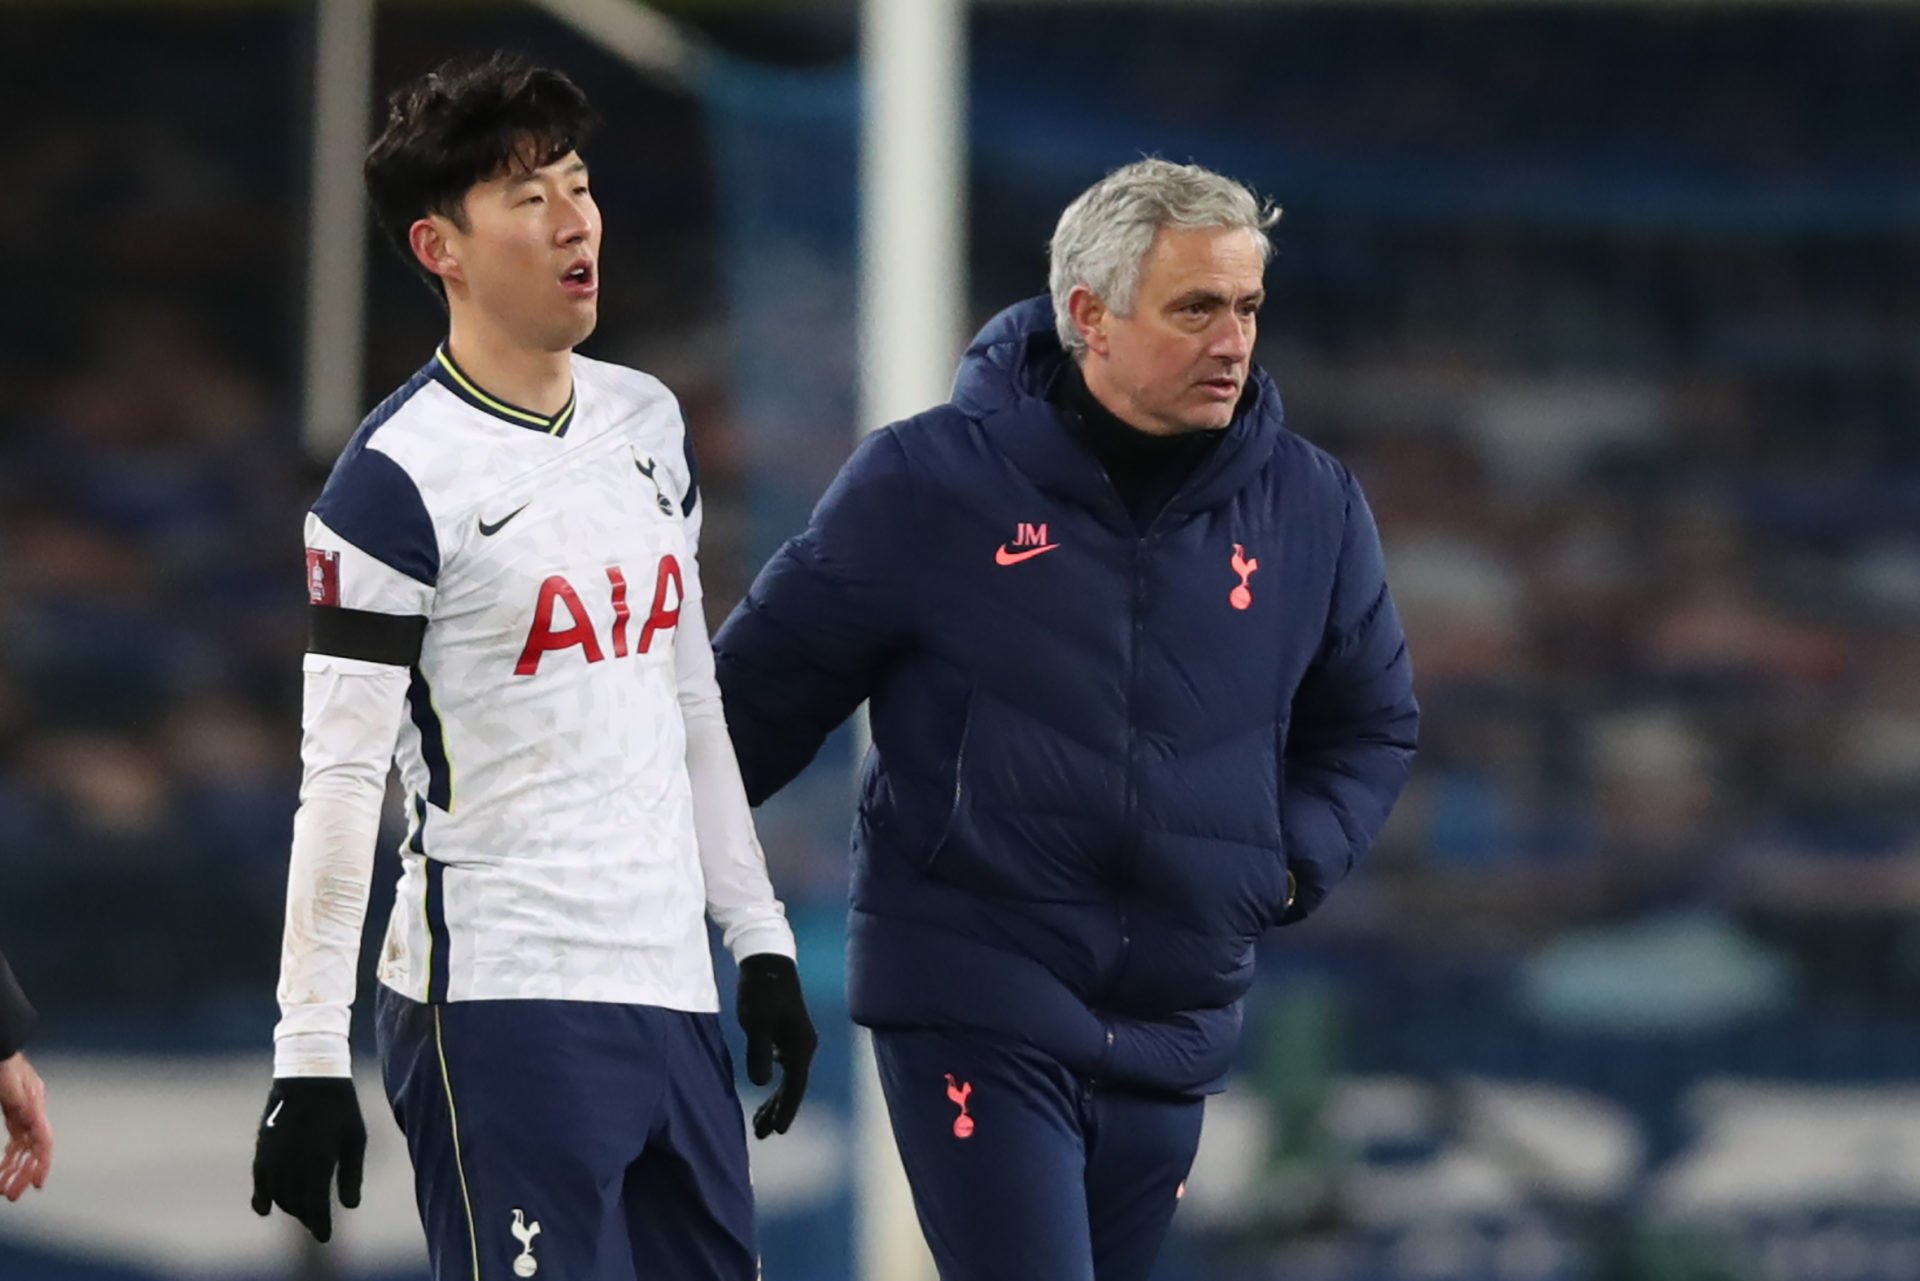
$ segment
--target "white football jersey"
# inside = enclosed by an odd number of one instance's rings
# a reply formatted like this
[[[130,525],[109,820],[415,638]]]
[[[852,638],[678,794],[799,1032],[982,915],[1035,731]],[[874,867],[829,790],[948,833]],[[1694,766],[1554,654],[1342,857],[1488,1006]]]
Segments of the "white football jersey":
[[[343,756],[365,757],[391,725],[384,751],[397,762],[410,819],[378,979],[418,1001],[530,998],[635,1003],[701,1012],[719,1008],[704,923],[710,910],[736,956],[793,950],[792,936],[768,881],[720,713],[695,558],[701,509],[685,428],[674,397],[651,376],[575,355],[573,401],[551,419],[495,400],[475,385],[444,350],[361,425],[307,519],[308,583],[315,625],[308,657],[303,811],[326,796],[328,770]],[[338,943],[315,941],[317,905],[295,905],[303,891],[324,897],[330,877],[303,871],[299,821],[283,968],[281,1040],[345,1032]]]

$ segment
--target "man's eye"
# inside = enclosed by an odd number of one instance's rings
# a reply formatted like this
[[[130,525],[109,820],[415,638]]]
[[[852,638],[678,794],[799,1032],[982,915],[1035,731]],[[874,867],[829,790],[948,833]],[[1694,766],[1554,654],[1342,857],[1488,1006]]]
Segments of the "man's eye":
[[[522,205],[539,204],[544,203],[544,196],[536,194],[527,197],[520,202]]]

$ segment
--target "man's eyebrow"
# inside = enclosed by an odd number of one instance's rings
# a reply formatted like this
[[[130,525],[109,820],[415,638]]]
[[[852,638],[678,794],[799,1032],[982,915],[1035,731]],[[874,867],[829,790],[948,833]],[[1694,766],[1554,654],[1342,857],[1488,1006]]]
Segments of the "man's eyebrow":
[[[509,178],[509,188],[517,187],[539,180],[544,169],[518,171]],[[565,177],[586,173],[588,168],[584,159],[576,159],[560,171],[560,176]]]
[[[1205,303],[1216,306],[1226,305],[1230,300],[1226,294],[1216,290],[1200,288],[1175,297],[1169,305],[1176,307],[1183,307],[1199,303]],[[1251,303],[1257,306],[1263,303],[1266,297],[1264,288],[1242,295],[1239,301],[1243,303]]]

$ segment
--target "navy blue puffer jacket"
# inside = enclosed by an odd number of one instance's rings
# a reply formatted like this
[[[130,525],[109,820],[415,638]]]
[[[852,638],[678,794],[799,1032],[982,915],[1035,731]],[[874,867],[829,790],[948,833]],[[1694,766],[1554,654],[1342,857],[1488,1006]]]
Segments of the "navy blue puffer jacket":
[[[1407,775],[1418,719],[1402,630],[1387,591],[1377,531],[1357,484],[1343,465],[1285,429],[1275,386],[1257,369],[1230,428],[1145,534],[1046,396],[1065,359],[1043,297],[1004,311],[972,343],[950,403],[876,433],[857,448],[801,533],[769,562],[715,641],[726,711],[750,796],[757,803],[789,781],[863,699],[870,699],[873,748],[865,764],[855,827],[848,991],[853,1016],[865,1025],[970,1027],[1027,1041],[1084,1075],[1181,1092],[1210,1089],[1228,1066],[1261,932],[1308,915],[1375,839]],[[1299,889],[1287,907],[1287,870]]]

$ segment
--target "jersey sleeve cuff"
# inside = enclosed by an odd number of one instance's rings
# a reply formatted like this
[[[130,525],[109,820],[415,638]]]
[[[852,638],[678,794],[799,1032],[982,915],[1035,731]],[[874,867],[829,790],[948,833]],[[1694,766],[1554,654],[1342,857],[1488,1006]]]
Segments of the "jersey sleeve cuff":
[[[349,1039],[345,1035],[323,1032],[307,1032],[281,1035],[275,1039],[273,1075],[276,1079],[294,1077],[351,1077],[351,1055]]]
[[[742,930],[729,941],[729,950],[736,962],[753,955],[774,954],[793,959],[797,959],[797,946],[790,926],[782,920],[753,926]]]

